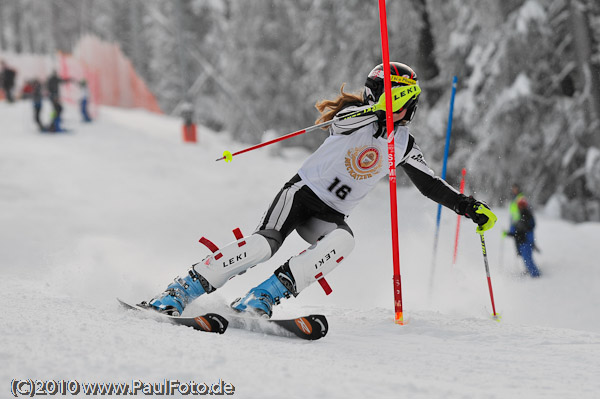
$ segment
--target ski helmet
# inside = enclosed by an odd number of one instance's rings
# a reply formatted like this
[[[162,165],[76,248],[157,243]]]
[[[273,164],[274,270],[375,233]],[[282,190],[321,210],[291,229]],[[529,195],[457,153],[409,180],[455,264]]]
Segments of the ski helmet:
[[[384,91],[384,77],[383,64],[380,64],[371,70],[366,80],[363,95],[364,102],[371,105],[377,102]],[[418,83],[418,79],[417,75],[412,68],[405,64],[397,62],[390,62],[390,67],[392,87],[401,86],[414,85]],[[408,101],[403,108],[407,110],[406,115],[401,121],[410,122],[416,111],[419,95]]]

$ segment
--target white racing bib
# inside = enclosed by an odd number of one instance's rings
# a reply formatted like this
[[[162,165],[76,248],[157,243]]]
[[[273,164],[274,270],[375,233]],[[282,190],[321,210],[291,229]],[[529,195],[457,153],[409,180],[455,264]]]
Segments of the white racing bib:
[[[298,173],[302,179],[321,200],[334,209],[348,216],[352,210],[375,186],[389,172],[387,146],[387,138],[373,138],[377,130],[377,122],[372,122],[348,134],[337,134],[335,125],[331,130],[332,133],[323,143],[303,164]],[[402,162],[409,140],[409,129],[404,126],[398,126],[395,131],[395,143],[396,165]]]

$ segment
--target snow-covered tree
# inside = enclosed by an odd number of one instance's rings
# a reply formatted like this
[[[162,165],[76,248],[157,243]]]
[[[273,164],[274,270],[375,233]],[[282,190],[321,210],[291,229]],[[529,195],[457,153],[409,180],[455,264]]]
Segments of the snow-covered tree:
[[[452,76],[458,76],[458,82],[447,179],[456,185],[462,168],[468,167],[468,187],[475,187],[491,204],[502,204],[509,194],[510,185],[518,180],[534,204],[554,203],[562,207],[564,216],[574,220],[600,220],[600,157],[600,3],[595,0],[398,0],[387,3],[391,59],[411,64],[419,74],[423,91],[412,129],[434,169],[441,171]],[[182,101],[192,102],[198,122],[229,131],[243,141],[258,142],[266,129],[280,134],[311,125],[318,115],[312,105],[319,100],[336,96],[342,83],[346,83],[346,91],[359,92],[370,69],[382,61],[377,3],[360,0],[300,0],[288,2],[269,0],[175,0],[171,1],[147,0],[0,0],[0,50],[12,52],[40,52],[69,51],[77,39],[88,32],[119,44],[148,83],[166,112],[177,113]],[[317,147],[325,135],[316,133],[282,143]]]

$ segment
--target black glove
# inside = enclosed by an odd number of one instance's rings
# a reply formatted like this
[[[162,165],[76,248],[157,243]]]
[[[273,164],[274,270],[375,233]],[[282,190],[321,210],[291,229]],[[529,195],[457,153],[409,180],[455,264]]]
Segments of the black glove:
[[[377,110],[379,111],[374,111],[374,113],[377,117],[378,118],[378,122],[381,123],[385,124],[386,122],[386,112],[382,110]]]
[[[374,113],[376,116],[378,120],[378,128],[376,132],[373,136],[375,138],[379,138],[384,136],[384,134],[387,134],[386,127],[386,122],[385,111],[375,111]]]
[[[490,208],[484,203],[476,200],[471,196],[467,197],[461,194],[462,198],[455,207],[455,212],[466,217],[471,219],[475,223],[481,226],[487,223],[489,218],[485,214],[476,212],[481,204],[488,209]]]

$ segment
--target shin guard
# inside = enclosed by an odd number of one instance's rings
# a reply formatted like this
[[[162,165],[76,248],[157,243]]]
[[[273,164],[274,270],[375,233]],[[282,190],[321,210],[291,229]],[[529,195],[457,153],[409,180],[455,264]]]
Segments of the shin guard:
[[[246,237],[242,237],[220,249],[214,247],[214,251],[212,255],[194,266],[195,271],[199,274],[215,289],[222,287],[227,281],[235,276],[243,273],[248,269],[258,264],[267,260],[271,257],[271,248],[267,239],[259,234],[254,234]]]
[[[315,281],[319,281],[328,294],[329,287],[323,277],[333,270],[344,259],[350,254],[354,247],[354,237],[347,230],[341,229],[336,229],[319,240],[313,245],[298,255],[293,257],[274,273],[282,283],[295,296]]]

